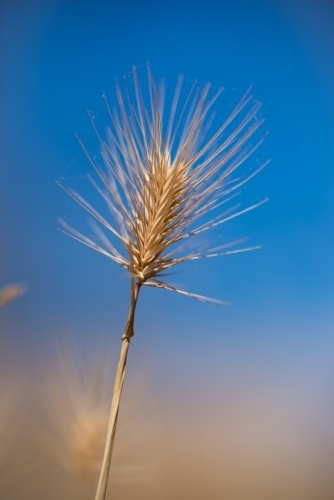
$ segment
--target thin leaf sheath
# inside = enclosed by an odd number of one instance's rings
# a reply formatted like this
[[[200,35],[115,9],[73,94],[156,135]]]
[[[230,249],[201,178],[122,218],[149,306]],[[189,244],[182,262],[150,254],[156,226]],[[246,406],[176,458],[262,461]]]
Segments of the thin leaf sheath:
[[[134,285],[134,281],[132,277],[131,282],[131,300],[129,313],[127,322],[124,334],[123,333],[122,340],[128,339],[126,340],[129,340],[134,334],[134,320],[137,301],[139,292],[141,285],[140,283],[136,283],[136,285]]]

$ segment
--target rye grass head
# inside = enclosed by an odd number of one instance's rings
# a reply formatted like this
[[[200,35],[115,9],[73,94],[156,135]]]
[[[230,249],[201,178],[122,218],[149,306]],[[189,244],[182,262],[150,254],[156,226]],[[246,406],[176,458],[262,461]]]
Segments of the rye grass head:
[[[108,348],[104,353],[99,353],[86,359],[82,351],[69,342],[64,342],[57,347],[55,364],[48,360],[48,365],[43,370],[41,378],[41,409],[42,419],[36,422],[34,439],[42,453],[57,463],[74,478],[80,481],[91,481],[99,469],[107,424],[107,415],[109,398],[106,390],[110,377],[107,359]]]
[[[230,244],[212,248],[187,245],[188,241],[205,232],[216,228],[225,222],[262,204],[266,199],[244,208],[231,201],[240,194],[240,188],[269,163],[260,164],[250,173],[235,179],[235,172],[263,141],[263,137],[257,138],[252,145],[249,141],[265,120],[259,116],[261,104],[253,98],[249,89],[221,126],[207,139],[211,110],[222,89],[210,96],[210,84],[199,90],[195,81],[183,104],[179,106],[182,83],[182,77],[178,82],[167,120],[163,117],[164,99],[162,87],[158,86],[148,69],[148,96],[146,102],[140,86],[136,70],[133,70],[133,101],[126,80],[124,96],[116,84],[118,108],[113,111],[103,95],[113,128],[107,131],[107,140],[102,139],[92,115],[90,117],[100,144],[103,166],[99,167],[80,139],[80,143],[99,179],[99,184],[91,180],[109,209],[111,220],[107,220],[73,189],[64,189],[108,231],[113,235],[113,242],[101,230],[97,229],[98,242],[88,238],[70,227],[62,221],[64,232],[110,258],[128,271],[138,288],[142,285],[168,289],[206,301],[211,299],[182,291],[165,282],[164,277],[166,273],[179,264],[192,260],[213,257],[253,249],[258,247],[229,250]]]
[[[148,95],[146,100],[140,87],[136,70],[133,70],[133,101],[126,80],[124,93],[116,86],[118,109],[112,110],[104,97],[113,127],[107,132],[107,140],[102,139],[91,113],[90,118],[100,144],[103,166],[99,166],[80,139],[79,141],[99,180],[91,181],[108,208],[110,217],[106,218],[73,189],[67,190],[68,194],[104,227],[113,237],[112,241],[97,227],[98,242],[93,241],[63,223],[64,230],[71,236],[108,257],[123,267],[131,277],[131,296],[130,307],[117,368],[102,463],[95,500],[105,500],[114,441],[130,340],[134,333],[134,317],[139,290],[143,285],[167,289],[206,301],[222,303],[203,296],[182,291],[167,283],[163,278],[176,266],[191,260],[213,257],[252,249],[226,250],[231,244],[210,248],[197,244],[192,250],[188,243],[201,234],[217,227],[225,222],[262,204],[266,199],[243,209],[237,204],[221,209],[240,193],[240,188],[259,172],[265,165],[259,164],[255,170],[245,176],[236,178],[232,175],[254,151],[262,141],[262,137],[250,145],[249,141],[264,121],[259,115],[260,105],[248,91],[222,125],[207,139],[210,111],[221,91],[210,97],[208,84],[200,91],[195,81],[182,106],[178,107],[182,83],[182,78],[178,82],[167,120],[163,118],[164,94],[148,71]]]

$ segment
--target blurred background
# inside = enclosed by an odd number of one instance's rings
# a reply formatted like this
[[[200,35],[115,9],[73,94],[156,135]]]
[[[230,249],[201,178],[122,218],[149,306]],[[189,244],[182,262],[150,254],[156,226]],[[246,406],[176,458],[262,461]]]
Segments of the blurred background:
[[[245,187],[242,197],[252,204],[268,195],[270,202],[221,226],[215,234],[218,241],[247,237],[250,245],[262,245],[259,251],[207,260],[186,267],[169,280],[192,292],[232,302],[232,307],[213,307],[167,291],[144,289],[140,298],[126,381],[108,493],[111,498],[285,499],[322,500],[333,498],[334,420],[334,261],[334,63],[334,6],[326,0],[181,0],[177,1],[2,0],[0,6],[0,97],[1,101],[0,236],[0,288],[10,283],[25,283],[27,292],[0,310],[0,494],[7,499],[93,498],[101,448],[94,448],[103,434],[119,347],[128,309],[129,283],[126,274],[111,261],[58,232],[58,217],[78,225],[90,219],[55,185],[57,180],[80,190],[91,168],[74,136],[76,132],[96,155],[100,153],[86,110],[97,113],[101,130],[110,126],[101,93],[106,92],[111,107],[116,104],[115,85],[136,66],[141,81],[145,81],[147,60],[157,81],[165,79],[167,96],[172,94],[179,74],[184,75],[186,91],[198,77],[200,86],[210,81],[214,90],[223,86],[225,90],[215,105],[215,123],[220,124],[252,83],[254,96],[263,103],[264,129],[271,132],[254,157],[262,162],[271,157],[271,164]],[[81,451],[78,434],[87,436],[89,453]],[[244,171],[254,169],[254,159],[249,159]]]

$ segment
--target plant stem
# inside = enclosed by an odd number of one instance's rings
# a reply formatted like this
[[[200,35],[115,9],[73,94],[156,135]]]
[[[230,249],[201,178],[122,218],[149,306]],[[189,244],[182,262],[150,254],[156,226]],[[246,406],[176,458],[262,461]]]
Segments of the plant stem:
[[[125,332],[122,337],[122,345],[115,380],[111,406],[108,425],[105,448],[98,485],[96,493],[95,500],[105,500],[112,454],[117,422],[119,408],[124,379],[126,365],[127,355],[131,338],[134,334],[134,321],[136,305],[141,283],[134,283],[133,277],[131,280],[131,299],[129,312]]]

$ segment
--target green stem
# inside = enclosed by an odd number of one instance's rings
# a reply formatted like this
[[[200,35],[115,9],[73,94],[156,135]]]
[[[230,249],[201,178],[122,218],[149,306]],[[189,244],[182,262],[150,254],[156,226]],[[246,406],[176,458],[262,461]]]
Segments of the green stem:
[[[129,313],[124,335],[122,337],[122,345],[115,380],[111,406],[107,432],[105,448],[99,480],[95,498],[95,500],[105,500],[109,475],[110,466],[114,442],[119,408],[125,373],[127,356],[131,338],[134,334],[134,323],[135,311],[139,292],[141,284],[137,283],[135,284],[133,279],[131,279],[131,299]]]

